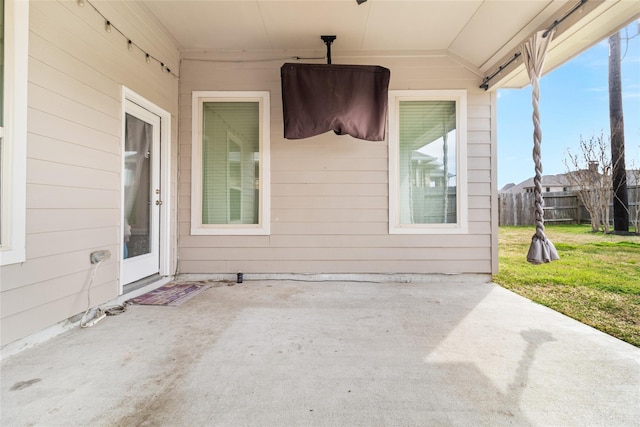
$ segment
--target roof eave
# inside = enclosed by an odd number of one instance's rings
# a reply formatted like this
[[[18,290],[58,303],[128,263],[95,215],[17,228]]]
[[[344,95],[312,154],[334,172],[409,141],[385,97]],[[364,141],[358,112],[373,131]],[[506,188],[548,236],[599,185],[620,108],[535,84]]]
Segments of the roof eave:
[[[559,67],[589,48],[618,31],[640,17],[640,2],[621,0],[590,0],[585,3],[557,27],[546,58],[543,73],[545,74]],[[495,90],[501,88],[522,88],[528,85],[530,81],[521,58],[508,63],[520,50],[521,43],[491,65],[481,68],[488,77],[502,66],[504,68],[488,82],[488,90]],[[548,28],[557,17],[554,17],[544,24],[538,31]],[[575,5],[571,4],[568,9]]]

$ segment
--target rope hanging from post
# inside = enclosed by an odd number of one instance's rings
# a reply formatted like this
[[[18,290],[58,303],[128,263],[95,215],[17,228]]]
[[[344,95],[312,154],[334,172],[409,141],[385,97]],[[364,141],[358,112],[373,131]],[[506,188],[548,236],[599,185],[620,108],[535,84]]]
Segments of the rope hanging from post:
[[[527,259],[530,263],[539,264],[559,259],[556,249],[549,239],[545,236],[544,217],[544,200],[542,194],[542,161],[541,152],[542,134],[540,122],[539,100],[540,94],[539,81],[548,47],[554,31],[548,32],[539,31],[530,40],[524,43],[522,49],[525,65],[532,84],[532,101],[533,111],[532,116],[534,128],[533,137],[534,143],[532,152],[535,168],[534,184],[536,232],[533,236]]]
[[[539,79],[532,79],[532,105],[533,109],[532,118],[534,124],[532,157],[533,157],[535,173],[534,180],[535,211],[536,235],[539,239],[545,240],[544,211],[544,200],[542,194],[542,178],[543,168],[541,154],[541,149],[542,135],[540,122],[539,101]]]

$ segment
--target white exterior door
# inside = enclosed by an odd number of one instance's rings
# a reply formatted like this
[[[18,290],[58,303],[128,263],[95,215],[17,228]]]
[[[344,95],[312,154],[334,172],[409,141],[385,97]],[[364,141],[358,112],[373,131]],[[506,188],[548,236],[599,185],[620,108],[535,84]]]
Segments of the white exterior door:
[[[161,181],[160,177],[161,151],[160,137],[161,121],[160,117],[126,98],[125,103],[124,126],[123,180],[122,259],[122,286],[160,272],[160,241],[161,237],[160,216],[162,201]]]

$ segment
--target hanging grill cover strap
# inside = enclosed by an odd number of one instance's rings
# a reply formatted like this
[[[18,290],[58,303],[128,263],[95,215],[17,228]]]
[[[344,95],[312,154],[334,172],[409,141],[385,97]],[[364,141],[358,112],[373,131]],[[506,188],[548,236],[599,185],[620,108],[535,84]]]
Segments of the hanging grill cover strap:
[[[300,139],[314,136],[332,130],[339,135],[347,134],[359,139],[382,142],[385,138],[385,130],[388,98],[387,94],[390,77],[389,69],[378,66],[322,64],[299,64],[285,63],[281,69],[284,128],[284,137],[288,139]]]

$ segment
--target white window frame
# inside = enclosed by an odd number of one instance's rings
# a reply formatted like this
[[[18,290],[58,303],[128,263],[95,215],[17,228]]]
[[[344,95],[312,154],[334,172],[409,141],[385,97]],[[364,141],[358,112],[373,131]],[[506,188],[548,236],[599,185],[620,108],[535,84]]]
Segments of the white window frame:
[[[467,162],[467,90],[395,90],[389,92],[389,234],[463,234],[468,233],[468,193],[467,179],[468,175]],[[456,101],[456,188],[457,222],[453,224],[400,224],[399,157],[399,105],[401,101]]]
[[[27,134],[27,81],[28,59],[29,1],[5,0],[4,55],[5,72],[4,89],[4,128],[0,128],[2,140],[2,182],[0,190],[2,199],[0,246],[0,265],[16,264],[26,261],[25,241],[26,221],[26,156]]]
[[[192,122],[191,205],[191,235],[270,235],[270,93],[266,91],[193,91],[192,96]],[[260,155],[259,182],[260,188],[258,224],[202,224],[202,147],[203,112],[202,107],[204,102],[257,102],[259,106],[259,118],[260,122],[259,145]]]

